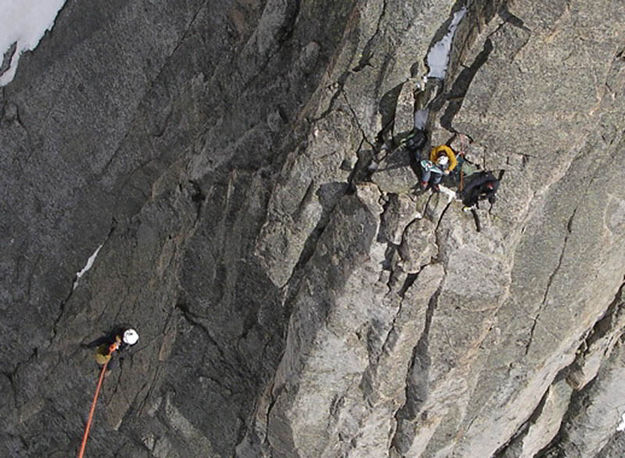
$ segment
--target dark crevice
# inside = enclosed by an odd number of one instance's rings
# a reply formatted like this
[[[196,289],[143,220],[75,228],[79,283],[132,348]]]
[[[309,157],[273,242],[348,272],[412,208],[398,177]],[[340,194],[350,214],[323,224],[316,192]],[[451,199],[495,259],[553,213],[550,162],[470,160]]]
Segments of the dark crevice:
[[[352,115],[357,126],[366,142],[369,144],[372,149],[375,148],[374,144],[370,141],[369,141],[365,132],[356,113],[352,107],[350,103],[346,93],[342,90],[341,92],[342,92],[345,102],[349,110]]]
[[[618,316],[622,313],[625,313],[625,308],[623,308],[625,291],[625,282],[619,289],[613,302],[609,305],[607,310],[603,317],[597,322],[589,334],[585,342],[586,349],[590,349],[594,343],[606,336],[613,328]],[[583,353],[587,354],[587,351]]]
[[[391,443],[391,447],[398,451],[402,457],[410,445],[404,442],[407,436],[411,436],[408,440],[409,444],[416,428],[412,423],[417,417],[428,396],[429,390],[429,370],[431,363],[431,359],[428,353],[429,343],[429,333],[434,313],[438,303],[438,299],[443,286],[439,286],[438,290],[430,298],[427,309],[424,329],[414,349],[406,381],[405,403],[395,414],[397,428]]]
[[[241,93],[246,93],[251,87],[254,82],[262,75],[269,65],[273,57],[278,54],[285,43],[292,36],[300,9],[300,0],[294,0],[289,2],[285,2],[286,6],[285,9],[284,20],[277,29],[274,35],[275,42],[274,49],[270,50],[269,51],[260,63],[250,79],[244,82]],[[244,73],[239,70],[239,75]]]
[[[573,211],[571,216],[567,222],[567,231],[557,265],[550,275],[546,286],[541,305],[540,305],[538,313],[534,319],[533,324],[530,330],[530,336],[525,348],[525,355],[527,355],[529,351],[533,338],[536,326],[539,320],[541,313],[545,309],[548,295],[554,280],[561,267],[566,250],[569,237],[572,231],[572,223],[576,213],[577,209],[576,207]]]
[[[32,139],[32,135],[22,119],[19,106],[16,103],[7,101],[4,105],[3,117],[7,117],[7,107],[12,106],[14,107],[14,117],[9,117],[9,120],[16,121],[19,126],[23,129],[25,133],[28,146],[28,154],[23,161],[19,162],[20,170],[23,176],[24,172],[25,174],[24,169],[26,165],[30,160],[35,150],[35,145]]]
[[[301,218],[306,207],[312,200],[315,190],[315,180],[311,179],[302,198],[299,203],[293,215],[293,220],[298,220]]]
[[[375,367],[379,367],[380,358],[386,347],[390,338],[395,330],[395,324],[397,321],[397,317],[400,315],[404,305],[404,301],[401,300],[398,307],[388,332],[381,347],[382,351],[378,355],[376,359]],[[402,287],[398,295],[403,299],[406,292],[414,283],[417,279],[423,268],[418,272],[413,274],[409,274]]]
[[[10,67],[11,62],[17,48],[17,41],[12,44],[9,47],[3,56],[3,59],[0,66],[0,76],[4,74]]]
[[[326,87],[329,89],[334,86],[336,88],[331,98],[327,108],[318,116],[311,119],[311,123],[314,123],[326,117],[330,112],[334,110],[334,106],[338,97],[342,94],[344,85],[346,81],[350,74],[350,72],[346,71],[339,77],[337,81]]]
[[[525,354],[526,357],[529,352],[530,347],[533,340],[535,329],[538,321],[540,317],[541,311],[539,311],[539,313],[534,317],[532,325],[530,329],[529,338],[529,339],[525,347],[524,356]]]
[[[450,207],[453,200],[446,205],[438,219],[436,227],[434,231],[435,235],[438,233],[438,230],[445,214]]]
[[[617,318],[618,313],[622,310],[625,283],[622,283],[613,301],[608,307],[604,316],[598,320],[580,345],[577,358],[572,364],[562,369],[555,378],[553,383],[563,378],[567,379],[568,383],[569,374],[580,366],[580,360],[583,360],[590,350],[592,345],[599,340],[603,338],[612,330]],[[560,429],[550,442],[541,451],[537,453],[537,457],[563,457],[565,456],[559,445],[566,436],[566,425],[570,419],[575,417],[583,410],[585,394],[592,388],[597,377],[595,377],[579,391],[574,391],[568,409],[561,422]]]
[[[411,273],[407,274],[407,276],[403,284],[398,293],[398,295],[402,298],[403,298],[410,287],[414,284],[417,279],[419,275],[420,271],[416,273]]]
[[[507,2],[505,2],[499,7],[498,14],[505,22],[521,29],[528,32],[532,31],[525,25],[524,21],[510,12],[508,8]]]
[[[567,233],[565,237],[560,255],[556,266],[549,278],[548,281],[543,298],[542,303],[543,307],[546,304],[547,298],[554,279],[556,275],[561,267],[564,257],[569,237],[571,233],[573,219],[574,219],[577,209],[576,207],[573,211],[571,216],[567,222]]]
[[[440,121],[442,127],[452,132],[456,132],[452,126],[453,119],[462,106],[467,91],[477,73],[480,69],[487,61],[494,47],[491,37],[500,31],[507,24],[518,28],[526,32],[531,33],[530,29],[526,27],[523,21],[508,10],[507,1],[489,3],[483,10],[484,19],[488,22],[497,14],[503,21],[496,29],[487,36],[482,50],[476,57],[472,64],[468,68],[466,65],[454,82],[452,87],[449,92],[445,95],[444,100],[449,102],[444,114],[442,116]],[[515,55],[527,42],[528,38],[519,49],[516,50]]]
[[[590,329],[578,348],[576,360],[571,366],[573,375],[575,370],[583,367],[585,358],[593,351],[596,343],[610,335],[615,329],[621,315],[625,310],[623,306],[625,302],[625,282],[620,287],[614,299],[607,308],[603,315],[594,325],[592,329]],[[611,349],[611,346],[606,346],[603,351],[604,358]],[[570,386],[576,385],[575,380],[570,380]],[[620,328],[615,334],[624,332]]]
[[[588,393],[592,388],[596,382],[596,378],[591,381],[580,391],[574,391],[571,397],[568,408],[560,424],[560,428],[551,441],[534,456],[537,458],[566,458],[567,456],[564,450],[562,449],[561,444],[567,438],[566,428],[567,424],[574,418],[586,411],[587,402],[586,398]]]
[[[566,379],[567,375],[570,370],[570,366],[566,366],[559,371],[555,376],[536,407],[529,417],[517,430],[506,443],[499,447],[499,449],[493,454],[493,458],[504,458],[518,455],[518,450],[507,450],[517,444],[528,432],[530,427],[538,421],[544,410],[549,393],[550,388],[559,382]],[[554,444],[555,437],[550,443],[550,444]],[[539,452],[535,457],[541,456],[541,453]]]
[[[387,5],[387,1],[384,0],[381,12],[376,25],[376,29],[374,33],[365,45],[361,54],[361,57],[356,67],[351,70],[354,72],[359,72],[367,66],[371,66],[370,61],[373,56],[372,48],[376,44],[376,40],[380,32],[380,28],[383,18],[385,17]]]
[[[382,128],[376,136],[376,142],[380,143],[384,142],[388,133],[391,132],[394,126],[398,99],[405,83],[401,83],[388,91],[380,98],[379,109],[382,118],[381,125],[382,123]]]
[[[527,421],[525,421],[509,439],[506,443],[505,443],[493,454],[493,458],[505,458],[508,456],[506,452],[508,448],[522,438],[528,433],[529,429],[540,417],[544,409],[549,392],[548,388],[543,395],[538,405],[531,414]]]
[[[289,279],[286,283],[287,285],[308,262],[314,254],[318,242],[330,220],[330,217],[338,202],[337,200],[331,208],[322,215],[314,229],[312,230],[305,243],[298,260]]]
[[[265,420],[267,427],[270,423],[270,416],[273,409],[278,399],[281,392],[284,388],[280,387],[276,393],[274,393],[275,383],[275,376],[271,381],[270,387],[268,389],[268,393],[269,401],[266,412],[265,416]],[[262,443],[267,443],[268,439],[268,435],[266,433]],[[250,433],[254,431],[254,429],[250,429]]]
[[[398,197],[398,195],[394,193],[387,193],[386,196],[387,197],[382,205],[382,212],[380,216],[380,227],[378,233],[377,242],[382,243],[390,242],[387,236],[390,229],[388,228],[393,225],[392,220],[389,219],[393,213],[393,209],[396,204]]]
[[[355,181],[361,178],[359,173],[366,169],[367,164],[372,158],[360,154],[358,159],[345,183],[327,183],[316,189],[318,194],[323,186],[340,186],[341,188],[335,196],[329,199],[325,204],[322,201],[322,213],[315,227],[309,235],[304,245],[299,258],[294,268],[290,277],[285,284],[288,284],[293,279],[297,277],[299,273],[312,257],[316,249],[317,244],[321,236],[325,230],[336,207],[344,196],[355,192]],[[307,196],[311,197],[315,189],[314,182],[311,182],[308,187],[302,204]],[[362,150],[362,147],[366,139],[363,138],[358,150],[359,154]]]
[[[313,255],[316,249],[317,243],[319,240],[330,220],[331,216],[342,197],[350,192],[349,184],[345,184],[345,189],[342,195],[335,200],[327,209],[321,217],[305,243],[298,261],[294,269],[294,273],[302,269],[304,265],[308,262]]]
[[[385,258],[382,264],[382,270],[390,271],[392,275],[393,265],[393,261],[392,263],[393,258],[397,252],[399,247],[394,244],[389,242],[386,249],[385,254]]]
[[[191,199],[195,206],[196,210],[196,223],[200,219],[201,215],[201,211],[204,203],[207,197],[200,185],[197,181],[193,180],[188,180],[191,187]]]
[[[427,213],[428,212],[430,203],[434,195],[434,193],[430,193],[426,202],[423,208],[422,214],[425,216]],[[414,220],[410,223],[414,222]]]
[[[57,335],[58,329],[58,325],[65,311],[65,307],[67,303],[70,299],[73,293],[74,289],[73,284],[72,287],[70,291],[64,300],[63,299],[59,305],[59,312],[56,319],[55,320],[52,328],[53,334],[51,338],[51,341]],[[77,277],[74,277],[74,282],[76,278]]]
[[[440,118],[441,126],[450,131],[455,132],[452,126],[452,121],[462,106],[464,99],[469,87],[480,68],[485,64],[494,48],[492,41],[489,37],[485,42],[482,50],[476,57],[471,66],[461,71],[458,77],[453,84],[447,96],[449,103],[442,117]]]
[[[363,137],[357,151],[358,158],[347,180],[349,184],[349,192],[352,193],[356,191],[356,185],[359,183],[368,182],[372,182],[372,176],[377,168],[371,165],[375,164],[376,153],[374,149],[362,149],[366,142],[368,146],[368,140]]]

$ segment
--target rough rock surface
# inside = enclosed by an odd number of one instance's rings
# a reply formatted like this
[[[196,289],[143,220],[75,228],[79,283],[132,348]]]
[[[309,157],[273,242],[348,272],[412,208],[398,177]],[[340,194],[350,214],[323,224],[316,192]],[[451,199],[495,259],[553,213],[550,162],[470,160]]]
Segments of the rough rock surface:
[[[89,456],[114,457],[266,456],[433,457],[623,456],[625,434],[616,430],[625,409],[624,285],[625,279],[625,186],[619,166],[625,158],[625,3],[619,0],[476,0],[472,1],[384,0],[86,1],[69,0],[36,50],[23,56],[14,81],[2,89],[0,101],[0,330],[0,457],[71,457],[79,446],[98,371],[86,344],[117,324],[133,323],[142,337],[105,380],[88,447]],[[505,172],[496,205],[480,206],[481,232],[459,202],[444,194],[416,191],[415,159],[399,144],[411,128],[415,110],[427,107],[430,144],[449,142],[485,169]],[[446,81],[422,81],[428,49],[444,36],[455,11],[468,9],[454,36]],[[90,271],[76,277],[100,246]]]

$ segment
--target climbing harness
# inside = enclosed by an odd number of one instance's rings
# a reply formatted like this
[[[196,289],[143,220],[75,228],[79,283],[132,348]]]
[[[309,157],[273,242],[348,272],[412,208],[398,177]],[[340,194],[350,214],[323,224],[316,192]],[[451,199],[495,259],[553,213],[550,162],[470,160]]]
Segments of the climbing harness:
[[[108,351],[107,358],[102,366],[98,382],[91,406],[82,441],[80,450],[78,454],[78,458],[83,458],[89,433],[94,415],[98,397],[106,372],[108,364],[113,353],[119,349],[120,343],[117,340],[108,347]]]

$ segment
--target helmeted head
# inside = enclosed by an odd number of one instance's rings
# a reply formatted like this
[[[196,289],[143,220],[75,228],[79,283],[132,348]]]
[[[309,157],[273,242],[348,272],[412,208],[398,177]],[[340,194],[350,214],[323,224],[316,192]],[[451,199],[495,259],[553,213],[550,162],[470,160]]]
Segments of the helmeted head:
[[[439,165],[445,167],[446,167],[449,162],[449,157],[448,159],[447,155],[442,155],[440,156],[439,156],[436,162],[438,166]]]
[[[139,335],[138,335],[137,331],[131,328],[124,331],[122,339],[124,343],[128,345],[132,345],[136,344],[139,339]]]

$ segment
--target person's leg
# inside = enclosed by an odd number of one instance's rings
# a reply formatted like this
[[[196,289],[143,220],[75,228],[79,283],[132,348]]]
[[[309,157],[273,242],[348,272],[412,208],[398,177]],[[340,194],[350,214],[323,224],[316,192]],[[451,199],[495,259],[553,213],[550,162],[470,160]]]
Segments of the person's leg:
[[[432,184],[432,190],[435,192],[439,192],[440,189],[439,184],[441,182],[443,175],[442,173],[437,173],[433,170],[431,182]]]
[[[467,193],[464,194],[462,201],[464,205],[463,209],[464,211],[468,211],[476,206],[478,200],[478,196],[477,189],[474,187],[469,189]]]
[[[426,170],[425,168],[421,167],[421,177],[420,188],[424,191],[427,187],[428,183],[430,179],[431,174],[430,170]]]

